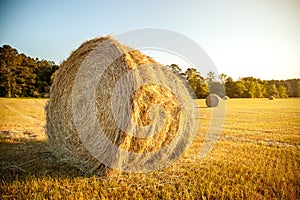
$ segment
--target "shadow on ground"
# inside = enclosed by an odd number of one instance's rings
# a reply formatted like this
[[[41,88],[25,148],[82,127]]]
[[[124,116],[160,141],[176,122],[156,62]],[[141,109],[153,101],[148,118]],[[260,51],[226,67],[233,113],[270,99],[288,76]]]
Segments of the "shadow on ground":
[[[51,153],[48,148],[48,145],[46,141],[20,141],[2,138],[0,141],[0,181],[9,182],[16,180],[20,181],[24,180],[29,177],[45,177],[49,176],[54,177],[86,177],[87,175],[80,171],[75,167],[71,166],[64,162],[59,162]]]

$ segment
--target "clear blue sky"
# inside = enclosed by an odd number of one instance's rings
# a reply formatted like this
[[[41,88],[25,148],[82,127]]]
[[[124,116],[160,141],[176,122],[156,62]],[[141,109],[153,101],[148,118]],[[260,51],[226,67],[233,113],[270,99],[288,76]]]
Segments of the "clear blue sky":
[[[8,0],[0,2],[0,45],[7,44],[30,56],[47,59],[59,63],[67,58],[72,50],[76,49],[83,41],[99,36],[110,34],[117,34],[139,28],[152,27],[169,29],[185,35],[199,44],[208,54],[212,59],[220,73],[226,73],[234,78],[252,76],[264,79],[277,79],[300,78],[300,0],[244,0],[178,1],[160,1],[156,0],[148,1],[129,0],[125,1],[78,1],[56,0],[52,1],[40,0],[30,0],[24,1]],[[160,61],[170,65],[174,61],[166,58]]]

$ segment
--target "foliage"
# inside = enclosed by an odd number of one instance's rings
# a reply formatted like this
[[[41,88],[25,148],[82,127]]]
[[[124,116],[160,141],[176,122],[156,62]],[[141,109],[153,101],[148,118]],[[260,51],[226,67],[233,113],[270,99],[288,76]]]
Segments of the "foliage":
[[[198,98],[205,98],[209,94],[216,94],[221,97],[227,96],[231,98],[266,98],[270,96],[273,96],[277,98],[300,97],[300,79],[292,79],[281,81],[283,80],[278,81],[274,80],[267,81],[252,77],[247,77],[241,78],[235,81],[230,77],[225,74],[220,74],[217,78],[215,72],[209,72],[205,79],[195,68],[189,68],[183,73],[196,93]]]
[[[58,69],[58,65],[57,65],[52,61],[34,59],[23,54],[19,54],[17,50],[8,45],[3,45],[0,49],[0,97],[48,97],[50,88],[52,82],[51,77],[54,72]]]
[[[169,67],[186,78],[191,86],[194,90],[199,99],[206,98],[208,94],[216,94],[221,97],[227,96],[231,98],[266,98],[270,96],[273,96],[277,98],[300,97],[300,79],[292,79],[281,81],[273,80],[267,81],[252,77],[247,77],[241,78],[235,81],[229,76],[225,74],[221,74],[217,77],[215,72],[209,72],[205,79],[196,69],[192,68],[188,68],[183,74],[182,71],[177,65],[173,64],[169,66]]]
[[[209,93],[217,94],[218,96],[223,97],[226,95],[231,98],[266,98],[270,96],[273,96],[277,98],[300,97],[300,79],[278,80],[262,80],[258,78],[250,77],[241,78],[235,81],[229,76],[225,74],[216,75],[216,72],[209,72],[206,77],[202,76],[200,72],[193,68],[188,68],[184,73],[176,63],[166,66],[187,80],[198,98],[206,98]],[[23,54],[19,54],[17,50],[8,45],[3,45],[0,49],[0,97],[40,97],[45,98],[49,97],[50,87],[56,74],[56,70],[60,67],[52,61],[34,59]]]
[[[194,90],[196,94],[197,98],[206,98],[206,97],[208,94],[208,86],[205,80],[197,70],[193,68],[188,68],[184,74],[183,74],[186,78],[190,84],[191,86]]]

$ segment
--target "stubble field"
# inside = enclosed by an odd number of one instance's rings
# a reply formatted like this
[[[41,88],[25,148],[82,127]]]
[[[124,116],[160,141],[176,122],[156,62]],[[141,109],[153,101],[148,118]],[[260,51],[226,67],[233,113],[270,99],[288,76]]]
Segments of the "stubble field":
[[[293,98],[287,99],[276,99],[272,101],[265,99],[230,99],[226,101],[226,118],[220,138],[211,152],[204,158],[200,159],[198,156],[210,123],[212,108],[206,108],[204,100],[198,100],[200,127],[192,145],[179,160],[167,168],[147,174],[117,172],[107,177],[88,176],[74,167],[52,156],[48,148],[47,139],[44,129],[45,119],[44,106],[47,100],[39,99],[10,99],[0,98],[0,199],[300,199],[300,99]]]

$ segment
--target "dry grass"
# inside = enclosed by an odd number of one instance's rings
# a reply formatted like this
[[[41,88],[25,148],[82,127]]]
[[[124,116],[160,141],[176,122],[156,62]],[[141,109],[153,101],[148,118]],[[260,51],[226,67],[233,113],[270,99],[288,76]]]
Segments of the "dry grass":
[[[12,100],[10,99],[0,98],[0,130],[1,132],[0,136],[3,140],[3,137],[8,139],[11,138],[21,140],[28,140],[33,139],[43,141],[47,139],[44,133],[45,117],[45,113],[43,107],[47,100],[43,99],[16,99]]]
[[[17,138],[1,138],[0,171],[1,175],[0,194],[3,199],[124,199],[300,199],[300,99],[277,99],[271,102],[267,99],[231,99],[226,102],[226,119],[220,140],[212,151],[206,158],[199,160],[197,158],[204,136],[207,131],[212,108],[206,108],[205,100],[198,100],[200,112],[199,116],[201,125],[198,133],[191,147],[180,160],[176,161],[173,165],[162,170],[144,174],[134,174],[122,173],[114,174],[110,177],[90,177],[74,168],[56,160],[49,152],[47,146],[47,141],[37,141],[33,138],[24,140]],[[30,113],[35,113],[29,116],[39,116],[38,120],[44,123],[43,112],[43,100],[17,99],[0,99],[1,131],[6,130],[15,131],[14,127],[18,130],[24,125],[25,130],[30,127],[30,118],[26,117]],[[9,105],[19,112],[7,111],[5,105]],[[37,122],[34,130],[39,130],[40,128]]]

